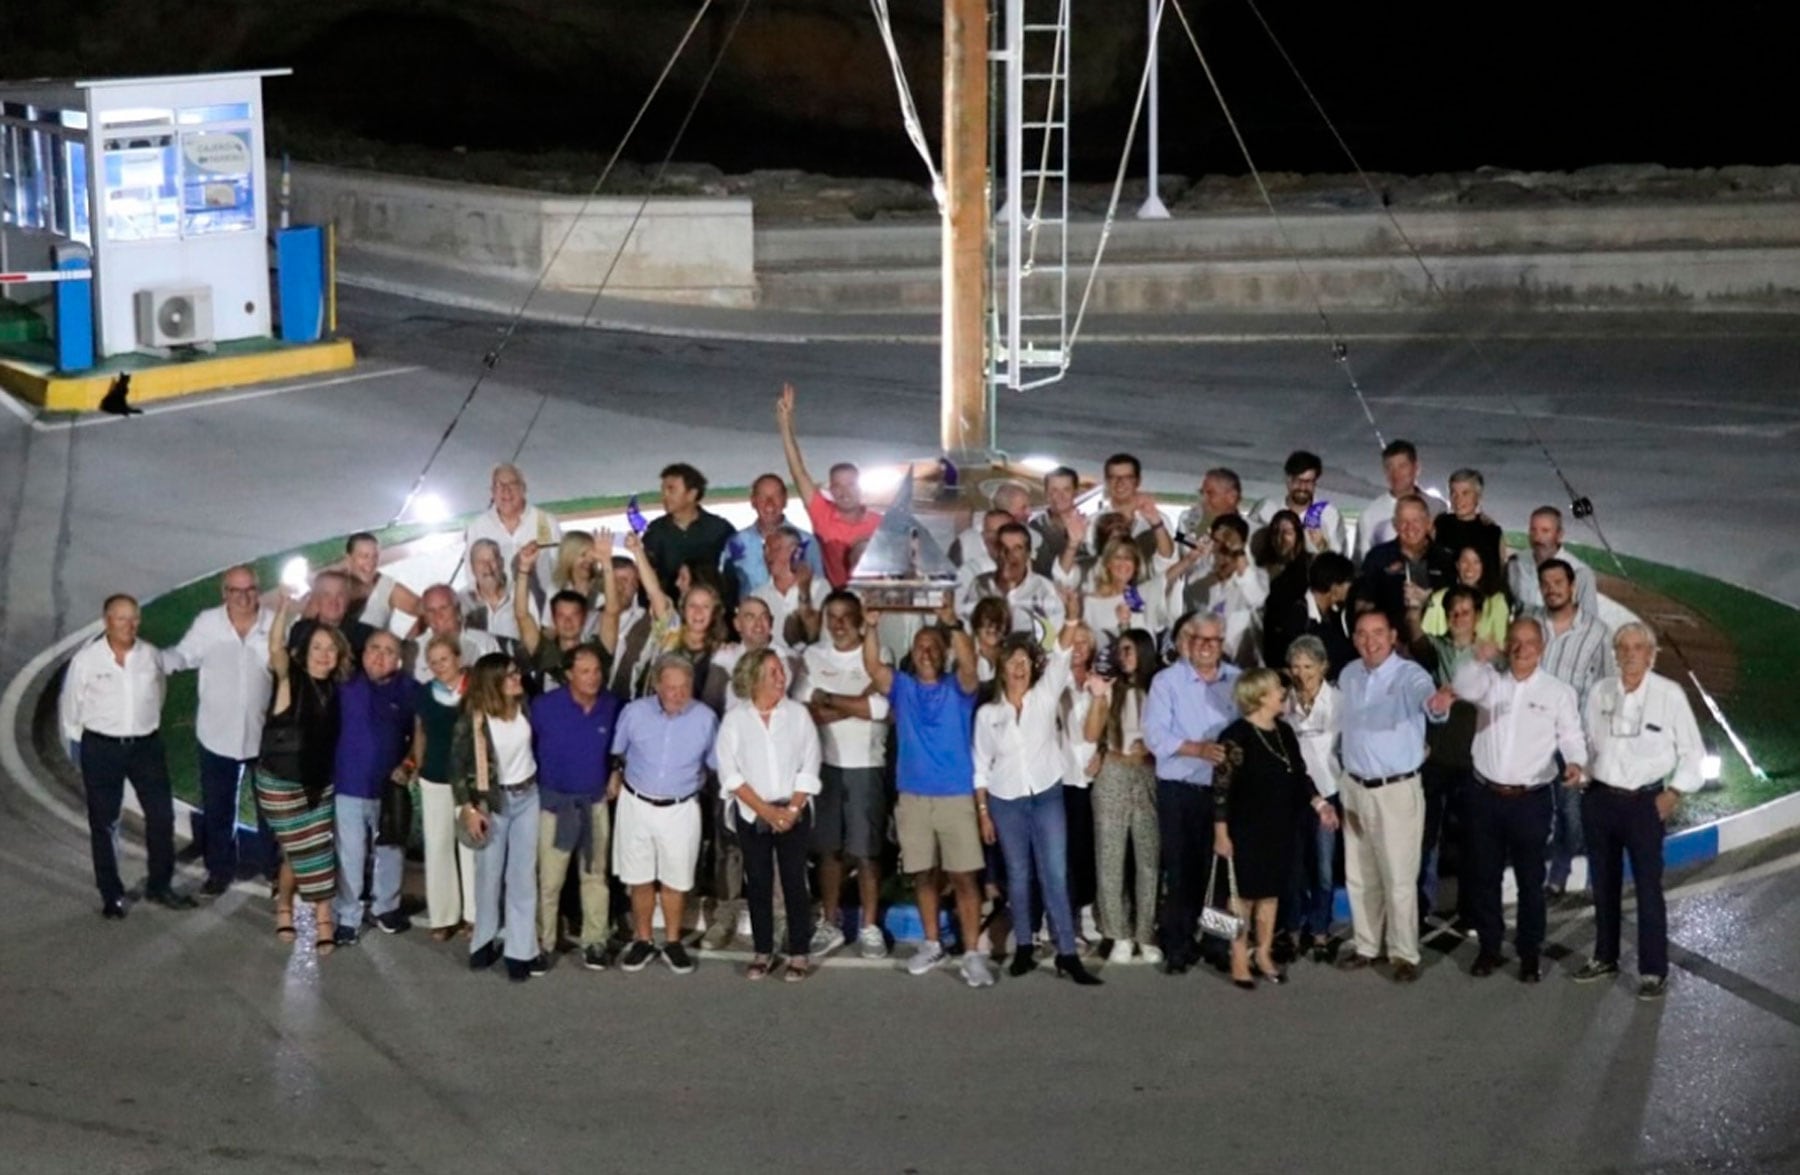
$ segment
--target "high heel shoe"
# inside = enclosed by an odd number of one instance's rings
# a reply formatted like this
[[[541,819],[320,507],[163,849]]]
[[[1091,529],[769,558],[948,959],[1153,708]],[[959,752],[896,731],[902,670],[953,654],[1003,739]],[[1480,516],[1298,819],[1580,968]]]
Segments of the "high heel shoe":
[[[1008,969],[1009,975],[1015,978],[1022,977],[1037,967],[1038,963],[1035,954],[1035,947],[1031,944],[1025,944],[1014,949]]]
[[[1054,964],[1056,976],[1070,978],[1076,985],[1091,986],[1103,985],[1103,979],[1086,970],[1077,954],[1056,955]]]
[[[1253,960],[1251,965],[1253,974],[1278,985],[1285,984],[1288,980],[1287,969],[1278,966],[1273,971],[1265,970],[1259,962]]]

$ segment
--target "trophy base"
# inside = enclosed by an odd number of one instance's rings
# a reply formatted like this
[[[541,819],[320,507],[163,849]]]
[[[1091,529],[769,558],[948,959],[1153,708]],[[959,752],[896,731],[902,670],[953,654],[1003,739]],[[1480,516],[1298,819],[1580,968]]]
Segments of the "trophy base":
[[[894,580],[860,581],[852,579],[848,587],[860,598],[864,608],[882,611],[935,613],[953,596],[954,586],[951,582],[925,580],[911,581]]]

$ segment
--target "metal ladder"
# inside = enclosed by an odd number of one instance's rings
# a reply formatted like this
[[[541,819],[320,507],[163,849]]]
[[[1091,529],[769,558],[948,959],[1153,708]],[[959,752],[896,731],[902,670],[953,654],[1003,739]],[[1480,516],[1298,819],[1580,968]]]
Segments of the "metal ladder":
[[[1001,201],[990,246],[989,381],[991,389],[1025,390],[1061,380],[1069,367],[1068,228],[1070,0],[1001,0],[1004,13],[997,30],[998,47],[990,52],[992,91],[996,98],[996,195]]]

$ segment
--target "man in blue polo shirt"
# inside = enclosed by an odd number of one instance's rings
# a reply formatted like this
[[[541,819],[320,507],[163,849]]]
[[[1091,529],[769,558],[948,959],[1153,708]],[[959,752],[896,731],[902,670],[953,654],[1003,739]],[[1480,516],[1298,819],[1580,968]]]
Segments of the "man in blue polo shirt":
[[[926,942],[907,964],[910,974],[926,975],[947,957],[937,926],[942,875],[947,873],[954,891],[963,945],[962,976],[969,987],[989,987],[995,980],[981,951],[974,948],[980,932],[980,894],[977,877],[984,864],[982,842],[993,840],[994,830],[984,804],[975,793],[971,730],[979,686],[977,654],[968,633],[960,627],[953,603],[948,597],[937,615],[942,627],[921,628],[912,641],[912,671],[897,670],[882,661],[878,611],[864,613],[864,664],[874,689],[888,697],[898,742],[896,823],[904,872],[912,875]],[[954,673],[946,671],[953,655]]]
[[[1232,694],[1238,668],[1223,660],[1225,625],[1222,617],[1206,612],[1188,612],[1175,626],[1175,643],[1180,659],[1154,676],[1143,711],[1144,742],[1155,757],[1161,860],[1167,881],[1160,932],[1166,973],[1181,974],[1200,957],[1195,937],[1212,850],[1214,803],[1212,789],[1214,768],[1226,755],[1218,736],[1239,715]]]
[[[579,942],[585,968],[604,971],[610,897],[607,877],[610,822],[605,796],[613,738],[622,704],[616,696],[601,689],[603,670],[600,649],[582,643],[568,652],[564,672],[565,688],[550,691],[536,699],[531,708],[540,798],[538,859],[540,951],[550,956],[558,947],[559,898],[573,858],[576,864],[582,914]]]
[[[384,631],[370,635],[361,657],[362,672],[339,688],[340,732],[334,760],[335,832],[340,875],[335,907],[336,943],[355,944],[363,918],[365,862],[372,846],[374,857],[370,910],[379,929],[388,934],[409,930],[411,921],[400,908],[404,845],[378,843],[382,788],[406,786],[413,765],[405,760],[414,729],[415,685],[400,673],[401,649],[398,638]]]

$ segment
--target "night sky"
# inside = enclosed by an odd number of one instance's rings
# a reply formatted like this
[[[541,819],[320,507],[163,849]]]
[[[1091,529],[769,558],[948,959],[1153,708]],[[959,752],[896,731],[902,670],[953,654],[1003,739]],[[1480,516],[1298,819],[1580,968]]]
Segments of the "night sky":
[[[1682,166],[1800,162],[1787,8],[1764,0],[1727,0],[1675,9],[1611,2],[1470,5],[1421,0],[1331,4],[1262,0],[1263,10],[1369,169],[1414,173],[1498,166],[1545,170],[1637,161]],[[232,7],[232,20],[168,0],[3,0],[0,11],[5,73],[139,73],[292,64],[299,75],[267,87],[274,130],[339,133],[429,146],[608,152],[620,133],[669,44],[644,14],[686,17],[690,0],[463,0],[398,8],[353,0],[322,7],[298,0]],[[885,78],[886,65],[864,0],[758,0],[678,155],[733,170],[797,166],[836,174],[920,177],[889,91],[870,128],[831,125],[832,78]],[[1347,168],[1243,0],[1186,0],[1263,170],[1340,171]],[[1143,0],[1073,0],[1091,35],[1075,39],[1077,101],[1088,106],[1074,127],[1078,174],[1108,179],[1115,164],[1142,53]],[[1245,170],[1171,10],[1164,36],[1164,170],[1194,175]],[[735,4],[719,1],[693,55],[649,120],[636,155],[645,162],[659,157]],[[893,0],[896,15],[910,12],[916,41],[931,49],[937,0]],[[1121,30],[1116,68],[1093,62],[1094,22]],[[786,22],[807,21],[839,38],[829,49],[785,38]],[[938,86],[929,52],[913,81],[923,97]],[[607,11],[624,25],[584,35],[580,23]],[[642,43],[615,35],[617,27],[644,29]],[[144,37],[131,24],[168,28],[165,36]],[[801,91],[816,101],[795,115]]]

